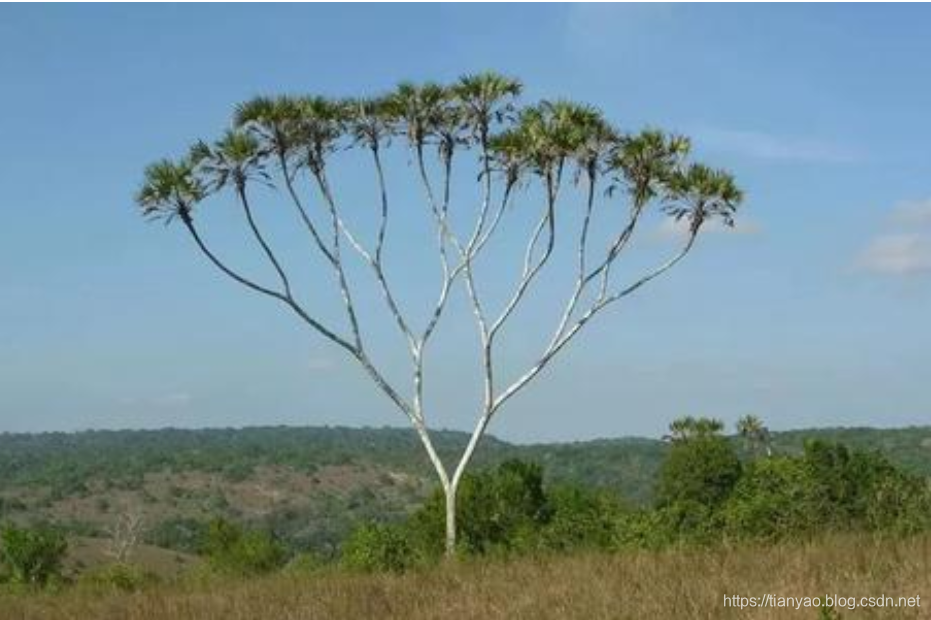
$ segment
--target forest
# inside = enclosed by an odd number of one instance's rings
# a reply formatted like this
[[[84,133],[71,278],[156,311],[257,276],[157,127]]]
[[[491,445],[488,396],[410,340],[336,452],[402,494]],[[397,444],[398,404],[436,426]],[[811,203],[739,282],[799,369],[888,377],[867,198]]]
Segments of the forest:
[[[6,584],[59,585],[104,579],[133,589],[150,580],[182,578],[183,568],[222,575],[258,575],[287,569],[331,567],[368,572],[401,572],[441,561],[444,504],[409,430],[286,427],[214,430],[117,431],[0,436],[0,519],[4,523],[0,547]],[[564,444],[517,445],[492,438],[482,453],[479,469],[464,481],[458,553],[463,556],[505,558],[564,552],[646,550],[808,540],[835,534],[919,535],[931,528],[931,491],[928,483],[931,428],[889,429],[839,429],[727,435],[721,422],[703,417],[674,420],[664,440],[622,439]],[[177,553],[177,570],[154,571],[133,559],[135,547],[159,547]],[[68,540],[98,541],[106,552],[95,562],[68,561]],[[444,450],[454,451],[467,437],[451,432],[438,435]],[[276,492],[265,497],[257,491],[274,480]]]

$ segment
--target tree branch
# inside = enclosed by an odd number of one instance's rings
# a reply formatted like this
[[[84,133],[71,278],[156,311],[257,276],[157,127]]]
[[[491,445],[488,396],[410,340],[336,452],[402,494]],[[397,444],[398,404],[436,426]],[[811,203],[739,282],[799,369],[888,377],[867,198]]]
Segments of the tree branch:
[[[312,172],[323,197],[331,218],[332,229],[333,267],[336,273],[345,309],[356,344],[357,349],[362,350],[363,346],[361,332],[349,284],[342,264],[340,239],[343,228],[340,224],[340,219],[337,208],[323,169],[314,169]]]
[[[514,293],[499,316],[493,323],[490,329],[490,339],[493,341],[497,334],[522,300],[533,281],[547,263],[552,255],[555,245],[556,234],[555,221],[555,205],[557,189],[549,175],[546,182],[547,188],[547,204],[544,213],[536,227],[525,252],[524,265],[521,277]],[[547,245],[541,258],[531,267],[533,254],[544,228],[548,231]]]
[[[230,278],[242,285],[256,292],[274,299],[285,304],[310,326],[326,338],[338,345],[354,356],[356,355],[356,349],[350,342],[325,326],[319,321],[310,316],[300,305],[287,295],[256,283],[230,268],[217,257],[209,248],[200,236],[189,215],[182,218],[185,225],[199,249],[209,260],[213,265]]]
[[[292,174],[288,165],[286,156],[278,151],[279,162],[286,187],[292,201],[299,215],[305,226],[310,233],[316,245],[331,265],[334,261],[333,254],[323,241],[317,229],[310,218],[299,197],[294,186]]]
[[[254,218],[247,196],[244,181],[236,184],[236,191],[253,235],[277,273],[284,289],[284,296],[291,298],[291,290],[288,278],[278,260],[259,230]]]
[[[557,329],[556,333],[539,361],[524,374],[516,380],[495,399],[492,409],[492,415],[508,400],[535,378],[548,364],[575,336],[594,316],[611,304],[631,294],[645,284],[667,272],[686,256],[693,246],[698,230],[691,233],[686,243],[680,251],[667,261],[630,285],[611,295],[596,301],[573,325],[570,329],[563,334]]]

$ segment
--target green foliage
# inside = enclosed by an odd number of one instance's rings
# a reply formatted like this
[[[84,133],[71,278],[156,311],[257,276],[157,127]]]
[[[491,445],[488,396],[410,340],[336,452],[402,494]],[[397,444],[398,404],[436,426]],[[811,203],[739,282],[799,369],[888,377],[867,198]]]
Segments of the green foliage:
[[[851,450],[844,445],[817,440],[808,443],[802,456],[760,459],[748,466],[724,511],[727,532],[733,537],[774,540],[811,535],[827,531],[865,531],[894,534],[909,534],[927,530],[931,525],[931,492],[926,482],[897,468],[879,453]]]
[[[147,534],[146,542],[153,545],[168,549],[190,553],[194,553],[199,551],[206,536],[208,526],[207,522],[191,518],[173,517],[157,523]]]
[[[135,592],[140,590],[144,587],[159,582],[158,577],[152,573],[144,570],[140,567],[122,563],[114,563],[97,567],[83,572],[78,579],[78,586],[91,590],[104,592],[108,591]]]
[[[458,545],[460,551],[467,554],[502,553],[535,544],[530,540],[540,527],[550,519],[551,511],[543,485],[542,468],[536,464],[510,460],[494,469],[464,476],[461,482],[457,501]],[[409,521],[410,532],[428,556],[438,556],[442,550],[445,530],[445,497],[439,489]]]
[[[674,442],[667,457],[660,470],[657,492],[657,501],[662,506],[670,505],[680,502],[693,502],[709,508],[717,506],[727,498],[741,474],[741,463],[731,442],[724,438],[712,433],[698,433]]]
[[[7,525],[0,532],[0,560],[13,583],[43,586],[61,577],[62,564],[67,548],[67,541],[61,533],[47,528],[20,528],[13,525]]]
[[[835,609],[833,605],[829,605],[827,601],[824,601],[819,608],[818,616],[818,620],[841,620],[841,614]]]
[[[216,519],[209,524],[203,544],[202,550],[211,568],[220,573],[240,575],[253,575],[271,572],[283,566],[286,560],[286,551],[282,545],[266,532],[258,531],[247,531],[239,526],[222,519]]]
[[[464,478],[457,507],[463,531],[460,550],[464,554],[504,554],[585,549],[654,548],[721,541],[771,541],[812,538],[827,532],[863,531],[884,535],[907,535],[931,530],[931,492],[914,455],[928,436],[927,428],[907,431],[813,431],[814,441],[803,442],[800,433],[772,433],[773,458],[739,438],[721,438],[719,426],[692,418],[669,443],[632,439],[516,447],[491,439],[477,455],[478,472]],[[108,497],[97,493],[138,485],[154,470],[207,471],[236,479],[252,468],[278,464],[304,471],[349,462],[367,477],[364,485],[344,493],[318,492],[310,504],[288,503],[249,525],[269,534],[250,534],[237,528],[252,544],[230,544],[207,560],[205,570],[238,573],[262,572],[283,564],[286,558],[278,541],[285,541],[290,553],[311,551],[313,555],[293,560],[295,567],[336,559],[359,522],[389,523],[390,533],[377,540],[379,551],[366,560],[362,551],[353,551],[356,566],[409,566],[442,556],[444,528],[443,494],[427,495],[423,481],[430,473],[412,433],[403,430],[270,428],[245,430],[108,432],[75,434],[0,435],[0,474],[10,481],[3,491],[3,509],[18,519],[44,516],[35,502],[48,496],[38,486],[81,492],[77,475],[102,476],[111,483],[87,482],[93,500]],[[201,511],[213,498],[196,489],[190,498],[180,488],[174,513],[144,532],[145,542],[185,552],[205,552],[208,524]],[[437,442],[443,455],[462,448],[467,437],[456,433],[439,433]],[[58,522],[57,531],[95,535],[87,524]],[[735,476],[732,449],[743,447],[746,460]],[[659,470],[669,481],[653,494],[647,489]],[[235,504],[226,509],[217,494],[212,509],[235,516]],[[496,466],[517,457],[540,463]],[[153,501],[162,502],[167,489],[155,487]],[[889,451],[889,457],[862,448],[865,444]],[[852,445],[839,445],[832,437],[848,438]],[[3,564],[7,580],[13,572]],[[632,500],[629,509],[620,498]]]
[[[284,567],[285,572],[291,574],[300,575],[314,573],[321,570],[326,567],[327,563],[326,559],[315,553],[311,552],[300,552],[290,559]]]
[[[747,466],[742,477],[735,487],[724,513],[727,532],[732,537],[771,540],[806,534],[818,525],[818,518],[813,509],[816,504],[810,471],[803,459],[788,457],[776,457],[768,459],[759,459]]]
[[[617,494],[606,491],[568,485],[559,485],[548,489],[547,496],[551,515],[548,522],[544,524],[540,532],[539,546],[545,550],[565,551],[584,549],[607,549],[614,546],[618,527],[629,511],[623,504]]]
[[[405,529],[401,526],[369,523],[358,527],[342,545],[341,564],[348,569],[366,572],[402,572],[412,567],[415,563],[417,556]]]

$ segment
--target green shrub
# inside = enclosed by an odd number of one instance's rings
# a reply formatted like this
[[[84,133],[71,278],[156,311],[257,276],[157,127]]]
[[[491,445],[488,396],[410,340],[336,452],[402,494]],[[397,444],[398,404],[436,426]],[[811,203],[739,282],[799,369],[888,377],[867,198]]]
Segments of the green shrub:
[[[9,525],[0,530],[0,562],[4,565],[10,581],[14,583],[42,586],[61,577],[62,564],[67,548],[67,541],[61,533],[47,528],[21,528]]]
[[[416,556],[415,551],[404,529],[396,525],[370,523],[357,527],[343,544],[341,556],[341,563],[344,567],[365,572],[402,572],[412,567],[415,563]]]
[[[710,508],[717,506],[727,498],[740,477],[742,465],[731,442],[724,438],[716,435],[702,435],[674,442],[660,470],[656,497],[659,506],[674,504],[678,502],[694,502]]]
[[[788,457],[776,457],[756,460],[749,465],[735,488],[724,510],[724,520],[727,533],[734,538],[776,540],[807,534],[820,525],[818,515],[818,506],[813,479],[810,471],[803,459]]]
[[[159,581],[156,575],[139,567],[123,563],[115,563],[101,566],[82,572],[78,579],[78,586],[97,591],[111,591],[134,592]]]
[[[202,549],[210,568],[220,573],[239,575],[253,575],[271,572],[283,566],[286,559],[286,552],[283,546],[268,533],[260,531],[246,531],[234,524],[222,519],[216,519],[209,524]]]
[[[208,522],[190,518],[172,517],[159,523],[149,531],[146,537],[146,541],[153,545],[182,552],[193,553],[199,552],[204,543],[209,525]]]
[[[547,497],[551,512],[549,520],[542,528],[540,534],[540,545],[543,549],[564,551],[580,549],[609,549],[615,546],[616,533],[623,519],[628,513],[618,497],[612,493],[587,489],[583,487],[567,485],[561,485],[548,490]]]
[[[284,568],[287,573],[294,574],[305,574],[318,572],[327,566],[326,560],[318,554],[309,551],[298,553],[288,561]]]
[[[543,485],[543,472],[539,465],[510,459],[494,469],[464,476],[460,484],[457,501],[458,547],[461,552],[469,554],[504,553],[538,545],[536,538],[540,527],[549,521],[552,512]],[[445,497],[438,489],[408,521],[410,533],[420,551],[427,557],[439,557],[444,549],[445,529]]]

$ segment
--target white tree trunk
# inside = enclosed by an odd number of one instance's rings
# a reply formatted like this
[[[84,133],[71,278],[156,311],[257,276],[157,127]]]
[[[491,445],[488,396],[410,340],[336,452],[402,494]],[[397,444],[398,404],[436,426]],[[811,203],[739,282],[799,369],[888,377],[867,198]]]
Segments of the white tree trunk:
[[[447,558],[452,558],[455,554],[457,539],[456,507],[457,491],[457,486],[448,485],[444,490],[445,498],[445,554]]]

